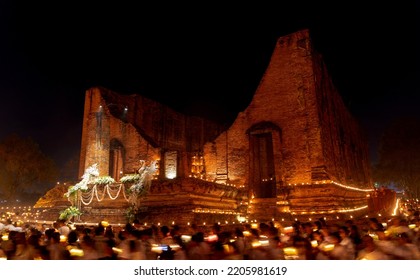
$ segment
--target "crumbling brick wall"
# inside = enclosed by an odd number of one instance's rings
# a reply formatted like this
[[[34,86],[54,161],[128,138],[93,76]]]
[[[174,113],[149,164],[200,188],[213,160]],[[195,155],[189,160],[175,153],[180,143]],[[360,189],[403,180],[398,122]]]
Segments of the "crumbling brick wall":
[[[204,148],[207,174],[210,179],[217,179],[217,174],[226,173],[229,181],[239,185],[248,184],[253,173],[250,152],[249,130],[261,123],[269,123],[278,128],[271,131],[273,142],[273,155],[276,179],[281,185],[290,184],[312,183],[321,172],[324,179],[338,180],[342,184],[356,183],[366,187],[370,187],[369,161],[367,155],[367,144],[357,123],[351,116],[333,85],[321,58],[313,48],[308,30],[304,30],[279,38],[266,71],[249,106],[239,114],[232,126],[214,141],[206,144]]]

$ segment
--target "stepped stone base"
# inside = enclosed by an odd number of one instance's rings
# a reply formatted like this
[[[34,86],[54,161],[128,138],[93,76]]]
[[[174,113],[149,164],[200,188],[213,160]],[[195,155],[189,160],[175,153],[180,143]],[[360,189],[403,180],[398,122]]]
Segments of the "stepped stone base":
[[[254,198],[248,201],[248,197],[243,189],[193,178],[180,178],[169,180],[154,180],[148,194],[138,200],[138,219],[142,222],[150,224],[198,224],[229,223],[238,222],[238,217],[245,217],[249,220],[261,221],[303,219],[325,217],[344,217],[363,215],[368,212],[367,203],[367,192],[363,192],[341,187],[331,183],[306,185],[301,185],[290,187],[287,196],[281,195],[274,198]],[[98,223],[103,220],[116,224],[125,224],[128,220],[127,211],[131,205],[121,193],[118,198],[113,200],[108,197],[99,202],[94,200],[90,205],[82,205],[81,210],[83,214],[78,222]],[[72,204],[63,196],[67,189],[58,187],[49,194],[40,199],[34,207],[39,213],[39,220],[46,220],[53,221],[57,219],[60,212]]]
[[[198,223],[231,222],[235,221],[238,215],[244,214],[243,207],[240,206],[242,201],[247,201],[243,191],[234,187],[214,183],[192,178],[183,178],[185,179],[161,180],[156,180],[152,181],[152,185],[147,195],[139,199],[138,204],[139,211],[138,218],[141,222],[166,224],[179,223]],[[76,222],[98,223],[105,220],[113,224],[123,224],[128,222],[127,212],[130,206],[130,204],[121,193],[118,198],[113,200],[108,197],[99,202],[94,200],[88,205],[82,205],[81,210],[83,214]],[[50,193],[39,200],[34,207],[41,213],[39,219],[44,220],[53,221],[59,218],[59,212],[72,205],[64,195],[68,188],[56,187]]]
[[[300,185],[292,187],[289,197],[290,209],[291,215],[295,218],[312,216],[313,217],[347,217],[351,215],[356,216],[361,216],[368,212],[367,194],[370,192],[357,191],[348,188],[344,188],[331,183],[324,184]]]

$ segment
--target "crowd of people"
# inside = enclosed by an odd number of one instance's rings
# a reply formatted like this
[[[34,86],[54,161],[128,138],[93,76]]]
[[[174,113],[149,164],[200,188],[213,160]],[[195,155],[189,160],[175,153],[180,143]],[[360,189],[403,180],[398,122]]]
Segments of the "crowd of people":
[[[121,226],[112,226],[103,221],[94,226],[72,224],[64,220],[58,220],[51,225],[43,224],[29,224],[19,227],[10,220],[0,222],[0,231],[2,235],[0,246],[0,259],[15,260],[219,260],[223,259],[248,260],[365,260],[420,260],[420,223],[419,212],[415,211],[409,216],[399,216],[390,218],[385,223],[375,218],[366,218],[343,220],[328,220],[322,219],[306,222],[295,221],[288,226],[270,221],[256,224],[246,223],[228,226],[216,224],[207,227],[192,225],[184,228],[177,225],[167,226],[146,226],[137,221]]]

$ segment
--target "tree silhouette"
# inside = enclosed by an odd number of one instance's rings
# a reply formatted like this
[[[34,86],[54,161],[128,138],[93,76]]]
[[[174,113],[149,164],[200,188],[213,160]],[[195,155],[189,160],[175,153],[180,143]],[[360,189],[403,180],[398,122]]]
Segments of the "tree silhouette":
[[[378,162],[373,169],[373,176],[375,181],[382,184],[394,184],[407,193],[410,198],[420,198],[420,120],[415,118],[400,118],[392,123],[384,132],[381,138],[378,153]]]
[[[38,193],[48,188],[56,182],[57,178],[57,169],[52,159],[43,154],[39,147],[39,145],[30,138],[22,138],[15,133],[4,138],[0,143],[0,190],[6,199],[16,199],[22,196],[26,192]]]
[[[72,157],[66,162],[64,166],[60,171],[60,180],[64,182],[74,182],[78,181],[79,177],[78,175],[79,161],[79,153],[72,155]]]

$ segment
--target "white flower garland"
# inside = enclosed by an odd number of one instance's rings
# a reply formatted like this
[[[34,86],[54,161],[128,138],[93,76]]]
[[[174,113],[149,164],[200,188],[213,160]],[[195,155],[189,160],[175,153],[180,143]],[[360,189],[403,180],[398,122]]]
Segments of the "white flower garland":
[[[99,174],[97,167],[97,164],[92,165],[91,167],[87,168],[85,173],[82,177],[82,181],[75,185],[70,187],[68,191],[65,195],[68,197],[72,194],[79,190],[82,190],[80,197],[81,203],[88,205],[92,203],[94,196],[99,203],[105,198],[106,193],[112,201],[118,198],[122,190],[124,199],[127,201],[136,201],[137,197],[147,192],[151,184],[152,177],[156,170],[156,162],[152,162],[149,166],[146,166],[145,161],[141,160],[141,166],[137,173],[133,174],[127,174],[120,179],[121,184],[117,186],[111,186],[116,182],[111,176],[105,176],[97,178]],[[126,193],[125,183],[134,183],[129,187],[130,193],[128,197]],[[102,186],[103,184],[104,186],[101,194],[99,193],[98,186]],[[89,189],[88,184],[94,184],[92,188]]]

